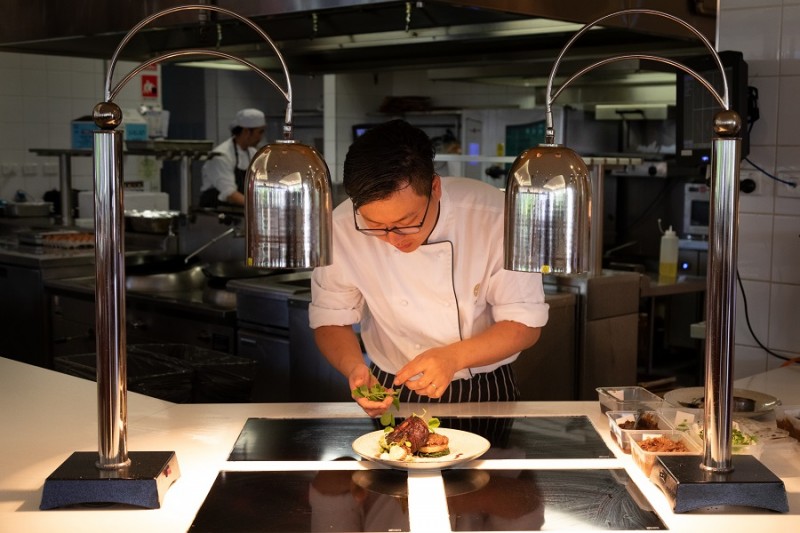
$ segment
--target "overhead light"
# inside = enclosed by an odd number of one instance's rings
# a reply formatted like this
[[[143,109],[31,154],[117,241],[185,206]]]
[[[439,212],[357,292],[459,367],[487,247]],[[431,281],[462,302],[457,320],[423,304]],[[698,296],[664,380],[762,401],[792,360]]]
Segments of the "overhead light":
[[[210,69],[240,71],[244,71],[251,70],[246,66],[238,63],[222,60],[212,60],[208,61],[196,61],[178,62],[174,64],[179,66]]]

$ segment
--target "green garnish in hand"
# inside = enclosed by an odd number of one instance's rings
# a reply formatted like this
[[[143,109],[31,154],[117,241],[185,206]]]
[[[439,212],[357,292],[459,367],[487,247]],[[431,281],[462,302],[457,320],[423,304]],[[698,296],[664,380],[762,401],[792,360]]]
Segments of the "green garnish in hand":
[[[375,383],[371,388],[364,385],[358,387],[352,390],[352,396],[357,397],[366,398],[372,401],[382,402],[388,396],[393,396],[392,404],[395,410],[399,410],[400,401],[398,395],[399,391],[392,389],[385,389],[380,383]],[[383,426],[395,426],[395,415],[389,411],[385,411],[381,416],[380,421]]]

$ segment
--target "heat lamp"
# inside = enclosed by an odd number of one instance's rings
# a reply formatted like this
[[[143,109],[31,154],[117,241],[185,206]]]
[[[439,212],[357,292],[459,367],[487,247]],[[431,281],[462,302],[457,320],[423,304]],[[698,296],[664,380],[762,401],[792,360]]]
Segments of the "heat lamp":
[[[509,170],[506,191],[505,238],[505,268],[512,270],[559,274],[581,273],[587,270],[582,258],[587,256],[591,188],[588,181],[588,171],[581,158],[569,148],[554,144],[552,103],[569,84],[591,70],[613,62],[638,59],[668,64],[689,74],[711,93],[722,108],[709,126],[713,128],[711,167],[711,191],[708,266],[706,292],[705,401],[704,420],[705,436],[702,456],[660,457],[652,471],[651,480],[660,487],[672,503],[675,512],[730,506],[756,507],[788,513],[788,502],[783,482],[752,456],[740,455],[732,459],[732,436],[731,413],[733,385],[732,365],[735,331],[739,164],[741,157],[741,118],[729,105],[728,84],[720,57],[711,44],[700,32],[681,19],[663,12],[644,9],[628,9],[606,15],[586,25],[569,40],[556,59],[547,82],[545,142],[522,153]],[[568,78],[557,91],[553,93],[553,81],[562,58],[574,42],[589,29],[610,18],[630,15],[641,15],[662,17],[682,26],[700,39],[713,57],[720,72],[723,86],[722,95],[698,73],[676,61],[657,56],[638,54],[621,55],[597,61]]]
[[[124,504],[147,508],[159,508],[167,490],[181,474],[174,451],[151,451],[129,452],[127,446],[127,396],[124,216],[121,199],[124,181],[122,176],[123,132],[116,129],[122,122],[122,112],[114,100],[125,85],[143,70],[161,62],[184,56],[206,55],[235,61],[251,69],[277,89],[287,101],[283,138],[257,152],[248,170],[245,211],[248,264],[255,267],[298,268],[329,264],[331,236],[331,188],[328,167],[317,151],[292,139],[292,90],[288,69],[276,45],[258,25],[228,10],[210,5],[188,5],[163,10],[144,19],[127,33],[112,56],[105,83],[105,100],[95,106],[93,116],[95,123],[93,158],[95,195],[96,329],[98,409],[98,451],[74,453],[45,480],[40,509],[50,509],[79,504]],[[218,50],[190,49],[165,53],[143,63],[129,73],[112,89],[114,70],[121,51],[137,32],[160,17],[188,10],[214,11],[241,21],[259,34],[279,58],[287,84],[285,89],[254,64]]]

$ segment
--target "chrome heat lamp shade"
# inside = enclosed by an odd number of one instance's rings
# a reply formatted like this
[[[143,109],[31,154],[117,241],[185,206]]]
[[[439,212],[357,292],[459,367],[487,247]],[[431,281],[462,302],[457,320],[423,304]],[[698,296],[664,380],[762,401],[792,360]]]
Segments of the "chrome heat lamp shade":
[[[246,180],[247,186],[245,194],[247,265],[255,267],[296,269],[327,265],[331,263],[332,217],[332,199],[330,174],[327,165],[317,151],[310,147],[290,140],[268,144],[256,153],[248,169]]]
[[[513,164],[508,175],[506,191],[504,253],[506,270],[568,274],[584,272],[588,269],[591,189],[588,170],[581,157],[569,148],[554,144],[541,144],[522,153]]]

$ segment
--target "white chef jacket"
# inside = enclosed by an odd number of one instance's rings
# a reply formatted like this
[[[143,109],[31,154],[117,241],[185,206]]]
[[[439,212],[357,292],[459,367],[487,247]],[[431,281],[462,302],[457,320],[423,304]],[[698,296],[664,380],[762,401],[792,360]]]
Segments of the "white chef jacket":
[[[232,193],[237,191],[234,173],[234,168],[247,170],[252,159],[256,152],[255,148],[251,147],[245,150],[236,145],[232,137],[214,147],[213,151],[220,154],[206,161],[202,168],[202,177],[201,192],[214,187],[219,191],[218,200],[224,202]]]
[[[410,253],[402,252],[383,240],[360,233],[354,227],[351,200],[346,200],[335,209],[333,215],[333,261],[331,265],[317,268],[312,273],[312,301],[309,307],[310,327],[360,324],[362,337],[369,359],[383,370],[393,374],[419,354],[431,348],[446,345],[475,336],[496,322],[510,320],[532,327],[544,327],[548,318],[548,306],[545,302],[541,274],[516,272],[503,269],[504,195],[499,189],[477,180],[466,178],[442,178],[442,194],[439,217],[427,243]],[[471,374],[490,371],[516,360],[518,353],[496,363],[457,372],[453,379],[471,378]]]

